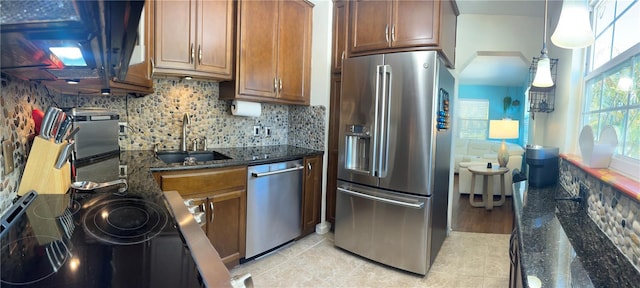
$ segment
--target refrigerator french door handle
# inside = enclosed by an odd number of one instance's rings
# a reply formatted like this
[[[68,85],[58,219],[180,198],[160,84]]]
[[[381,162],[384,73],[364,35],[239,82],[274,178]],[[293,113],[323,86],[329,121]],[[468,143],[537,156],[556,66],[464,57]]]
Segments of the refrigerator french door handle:
[[[390,103],[392,76],[391,65],[383,65],[381,73],[382,79],[382,100],[380,104],[380,117],[379,128],[377,154],[377,165],[376,169],[378,177],[382,178],[386,177],[388,168],[388,155],[389,123]]]
[[[370,153],[371,161],[370,175],[374,177],[379,177],[377,168],[379,159],[378,158],[379,154],[378,152],[380,143],[379,142],[380,112],[380,95],[382,92],[382,84],[383,77],[381,77],[383,72],[383,65],[377,65],[376,68],[375,91],[374,108],[374,116],[373,131],[372,136],[373,146]]]
[[[424,202],[416,203],[409,203],[401,201],[390,199],[380,197],[362,193],[355,191],[338,187],[337,190],[347,194],[376,201],[394,205],[401,206],[409,208],[418,209],[422,209],[425,204]]]

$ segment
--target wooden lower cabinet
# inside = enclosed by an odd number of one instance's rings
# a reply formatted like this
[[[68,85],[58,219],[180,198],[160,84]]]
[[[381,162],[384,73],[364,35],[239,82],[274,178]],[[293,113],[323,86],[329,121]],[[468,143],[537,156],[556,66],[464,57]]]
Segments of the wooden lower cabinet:
[[[321,223],[321,214],[322,188],[322,167],[323,163],[322,155],[315,155],[317,156],[304,157],[304,163],[305,167],[303,179],[302,212],[302,231],[300,238],[301,238],[314,232],[316,224]]]
[[[334,74],[331,78],[331,85],[329,121],[328,156],[327,180],[326,193],[326,220],[335,225],[335,213],[337,181],[337,173],[339,150],[338,144],[339,142],[339,126],[340,106],[341,84],[341,74]]]
[[[217,251],[225,265],[230,268],[239,264],[239,260],[245,256],[246,222],[246,184],[247,170],[246,166],[159,172],[154,172],[154,176],[163,191],[178,191],[184,199],[194,199],[195,204],[199,204],[204,209],[206,216],[206,221],[201,223],[202,227],[213,246]]]

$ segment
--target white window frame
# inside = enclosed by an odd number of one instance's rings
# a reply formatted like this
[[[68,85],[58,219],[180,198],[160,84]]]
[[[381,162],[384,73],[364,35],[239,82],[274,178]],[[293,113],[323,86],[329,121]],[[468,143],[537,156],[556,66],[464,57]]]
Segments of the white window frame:
[[[458,105],[459,109],[457,114],[459,123],[458,135],[457,135],[459,139],[473,139],[486,140],[488,135],[489,119],[489,107],[490,103],[488,99],[461,98],[459,98]],[[479,138],[460,137],[463,133],[463,122],[466,121],[478,121],[476,122],[484,121],[486,126],[485,130],[487,133],[484,133],[482,138],[478,137]],[[468,112],[463,109],[466,105],[464,102],[468,102],[471,107],[485,107],[483,115],[471,115],[467,116]]]
[[[608,111],[596,110],[590,110],[590,103],[587,103],[589,90],[587,83],[595,78],[599,78],[618,68],[618,66],[628,61],[637,55],[640,55],[640,43],[637,43],[626,51],[616,56],[592,71],[588,70],[591,64],[589,62],[593,60],[593,46],[589,50],[588,61],[585,63],[587,70],[584,80],[584,90],[583,95],[585,102],[581,112],[581,118],[580,122],[582,127],[587,124],[588,115],[604,113]],[[614,154],[609,168],[637,180],[640,180],[640,160],[622,155]],[[630,105],[628,102],[627,105],[613,108],[617,111],[624,110],[629,111],[629,109],[637,108],[638,104]],[[638,1],[632,5],[640,5],[640,1]],[[619,139],[626,135],[618,135]],[[617,22],[617,18],[612,21]],[[613,33],[615,38],[615,29]],[[597,2],[594,6],[597,7]],[[605,110],[612,110],[610,109],[602,109]],[[597,129],[597,127],[592,128]]]

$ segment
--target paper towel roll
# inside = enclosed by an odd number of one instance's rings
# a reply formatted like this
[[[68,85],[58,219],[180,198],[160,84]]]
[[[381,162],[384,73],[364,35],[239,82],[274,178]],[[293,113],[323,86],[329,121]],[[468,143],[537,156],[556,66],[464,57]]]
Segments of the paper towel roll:
[[[232,115],[239,116],[244,116],[257,117],[261,115],[261,104],[259,103],[250,102],[234,100],[231,105],[231,111]]]

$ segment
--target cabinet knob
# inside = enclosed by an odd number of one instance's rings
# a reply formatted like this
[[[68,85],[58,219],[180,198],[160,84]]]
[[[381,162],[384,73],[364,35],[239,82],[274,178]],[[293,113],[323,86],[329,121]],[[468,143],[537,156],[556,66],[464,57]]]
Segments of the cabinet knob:
[[[202,63],[202,49],[201,45],[199,45],[198,50],[198,59],[200,66]]]
[[[277,92],[278,87],[278,83],[277,78],[274,78],[274,93]]]
[[[279,90],[281,93],[283,86],[283,82],[281,78],[279,81]]]

